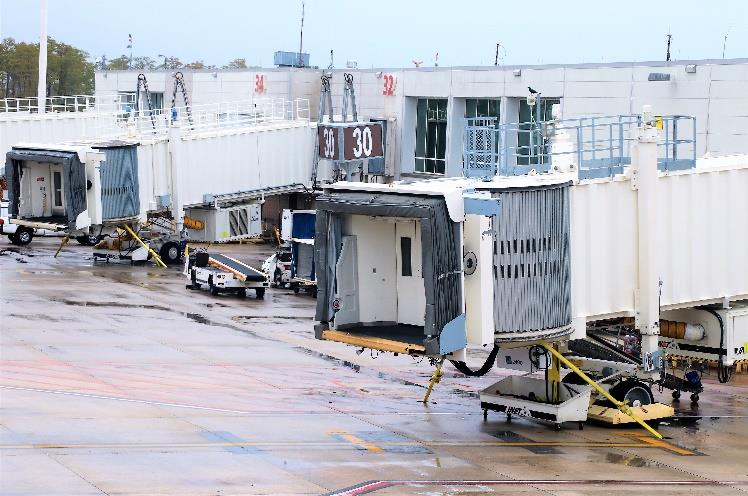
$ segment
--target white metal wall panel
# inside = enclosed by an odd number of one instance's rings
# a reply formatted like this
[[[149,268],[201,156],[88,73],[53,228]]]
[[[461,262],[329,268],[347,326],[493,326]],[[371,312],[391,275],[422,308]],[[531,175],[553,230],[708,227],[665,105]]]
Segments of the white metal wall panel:
[[[5,155],[15,145],[22,142],[45,143],[55,143],[81,139],[94,136],[102,118],[101,116],[93,113],[75,112],[45,115],[44,117],[27,115],[0,115],[0,150],[4,159]]]
[[[168,141],[163,140],[155,142],[145,142],[140,144],[137,149],[138,157],[138,167],[140,190],[140,198],[141,212],[157,210],[157,197],[171,194],[171,175],[169,166]]]
[[[662,306],[748,294],[748,176],[748,167],[711,170],[695,170],[690,173],[679,173],[660,178],[658,190],[662,228],[660,242],[664,249],[660,259],[663,281],[661,302]]]
[[[171,145],[178,148],[175,154],[178,158],[180,192],[180,202],[184,205],[202,203],[204,194],[220,194],[256,190],[268,187],[286,185],[295,183],[308,184],[311,178],[312,158],[314,147],[315,129],[306,123],[288,122],[265,127],[242,129],[235,132],[209,133],[185,137]]]
[[[584,182],[571,188],[571,226],[572,314],[574,318],[633,311],[637,269],[636,247],[637,243],[636,216],[636,194],[631,188],[629,181],[604,181]]]
[[[659,220],[660,274],[662,280],[661,307],[695,305],[709,300],[748,295],[748,194],[748,164],[733,160],[731,165],[695,169],[660,176],[658,183]],[[637,209],[636,194],[629,180],[598,180],[580,183],[571,189],[572,308],[574,317],[596,318],[624,314],[633,315],[635,311],[635,293],[637,286]]]

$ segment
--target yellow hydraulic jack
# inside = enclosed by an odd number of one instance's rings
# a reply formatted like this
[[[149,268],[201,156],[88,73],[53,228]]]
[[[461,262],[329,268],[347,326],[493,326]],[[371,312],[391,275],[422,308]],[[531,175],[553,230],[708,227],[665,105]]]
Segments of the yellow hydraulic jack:
[[[162,268],[167,268],[166,264],[161,260],[160,256],[145,243],[134,231],[130,226],[125,224],[123,227],[131,236],[145,248],[147,249],[154,259],[157,265]]]
[[[442,358],[438,361],[436,369],[432,375],[430,382],[425,395],[422,401],[425,405],[427,403],[430,396],[435,386],[435,385],[439,383],[443,375],[442,371],[442,367],[444,362],[444,358]]]
[[[62,240],[53,258],[57,258],[57,257],[64,246],[69,242],[70,236],[68,233]]]
[[[549,369],[549,379],[554,386],[554,398],[558,398],[558,384],[560,381],[560,370],[557,369],[559,362],[563,364],[575,373],[613,404],[622,412],[630,417],[658,439],[662,439],[664,437],[660,434],[632,411],[631,407],[625,402],[620,401],[616,399],[596,382],[589,377],[564,356],[553,346],[546,342],[539,343],[551,353],[556,364]],[[558,374],[558,382],[554,382],[551,378],[551,374]]]

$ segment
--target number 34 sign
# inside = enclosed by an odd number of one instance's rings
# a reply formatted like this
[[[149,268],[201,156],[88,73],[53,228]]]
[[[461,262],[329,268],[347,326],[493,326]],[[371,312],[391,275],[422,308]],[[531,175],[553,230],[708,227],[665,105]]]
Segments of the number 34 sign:
[[[382,125],[376,123],[345,126],[322,126],[318,127],[319,150],[319,157],[325,159],[340,160],[339,145],[343,150],[343,159],[347,161],[383,156]],[[339,138],[342,131],[342,145]]]

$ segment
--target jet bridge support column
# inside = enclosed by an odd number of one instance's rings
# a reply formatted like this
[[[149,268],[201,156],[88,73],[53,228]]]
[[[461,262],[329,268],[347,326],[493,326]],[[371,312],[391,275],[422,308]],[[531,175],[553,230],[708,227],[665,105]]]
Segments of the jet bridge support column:
[[[654,125],[651,107],[647,105],[643,109],[642,122],[638,129],[632,152],[632,187],[637,191],[638,243],[638,285],[636,295],[636,305],[635,325],[640,331],[642,339],[641,345],[643,365],[645,372],[654,372],[658,342],[660,317],[659,313],[660,283],[658,252],[659,215],[657,201],[657,188],[658,180],[657,157],[658,130]]]
[[[168,137],[168,156],[170,183],[171,201],[171,207],[173,219],[174,219],[176,232],[181,232],[183,228],[184,215],[181,195],[180,194],[181,189],[179,168],[181,143],[181,129],[178,123],[173,123],[169,126]]]

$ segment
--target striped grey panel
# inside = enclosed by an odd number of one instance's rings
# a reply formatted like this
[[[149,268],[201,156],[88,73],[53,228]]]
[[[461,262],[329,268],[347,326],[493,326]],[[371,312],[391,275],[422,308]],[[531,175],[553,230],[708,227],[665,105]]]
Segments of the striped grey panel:
[[[102,218],[106,220],[131,217],[139,214],[138,162],[134,147],[118,147],[104,149],[106,160],[100,164],[102,209]]]
[[[240,236],[244,236],[249,233],[247,208],[242,208],[229,211],[230,237]]]
[[[494,241],[494,316],[496,333],[528,333],[556,328],[571,324],[569,231],[569,201],[567,184],[524,190],[507,190],[493,193],[501,199],[502,213],[493,219]]]

